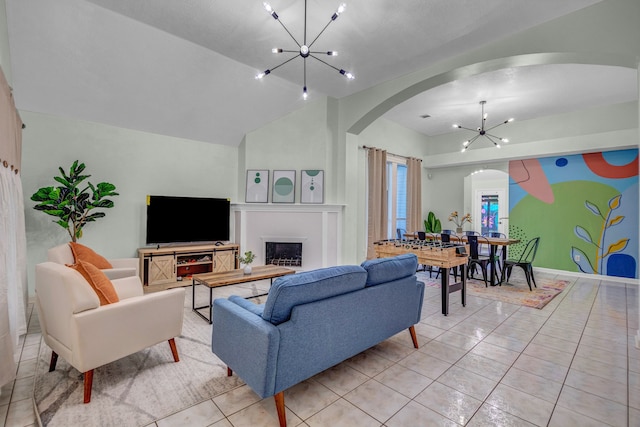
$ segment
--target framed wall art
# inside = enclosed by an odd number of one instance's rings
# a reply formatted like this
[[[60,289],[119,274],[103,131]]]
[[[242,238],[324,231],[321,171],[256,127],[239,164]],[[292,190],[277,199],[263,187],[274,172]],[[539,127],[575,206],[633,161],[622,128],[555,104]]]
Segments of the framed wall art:
[[[273,180],[272,203],[295,203],[295,192],[296,170],[273,170]]]
[[[324,203],[324,170],[301,170],[301,203],[307,203],[320,204]]]
[[[268,203],[269,174],[269,170],[247,170],[246,189],[245,203]]]

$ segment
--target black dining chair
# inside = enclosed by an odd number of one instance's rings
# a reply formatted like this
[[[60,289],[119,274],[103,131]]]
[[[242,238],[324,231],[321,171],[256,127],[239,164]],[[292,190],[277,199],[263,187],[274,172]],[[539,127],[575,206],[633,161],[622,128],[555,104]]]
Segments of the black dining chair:
[[[502,271],[502,265],[506,257],[506,246],[502,246],[502,250],[500,251],[496,250],[495,257],[496,255],[496,265],[498,266],[498,270]],[[492,231],[493,232],[488,232],[482,234],[486,237],[507,239],[506,234],[500,232],[496,232]],[[482,243],[480,247],[480,252],[486,255],[490,254],[490,248],[488,245],[486,249],[482,247]]]
[[[441,234],[444,234],[451,235],[456,233],[452,230],[448,229],[445,229],[441,231]]]
[[[397,239],[400,240],[404,240],[406,239],[404,235],[406,234],[406,229],[401,228],[397,228],[396,230],[397,234]]]
[[[507,259],[504,261],[504,265],[501,276],[501,283],[504,281],[506,273],[506,280],[508,281],[514,266],[522,268],[524,272],[530,291],[532,290],[531,281],[537,288],[533,272],[532,264],[535,258],[539,244],[540,238],[539,236],[528,241],[525,248],[518,259]]]
[[[471,235],[467,235],[467,241],[469,245],[469,258],[467,266],[468,277],[473,279],[476,271],[476,267],[479,266],[481,269],[485,286],[488,287],[487,276],[487,272],[488,266],[491,261],[491,257],[487,256],[480,255],[479,250],[479,236]]]
[[[422,231],[417,231],[417,235],[419,240],[426,240],[426,232]]]
[[[480,236],[481,234],[479,232],[475,231],[466,231],[463,233],[467,236]]]

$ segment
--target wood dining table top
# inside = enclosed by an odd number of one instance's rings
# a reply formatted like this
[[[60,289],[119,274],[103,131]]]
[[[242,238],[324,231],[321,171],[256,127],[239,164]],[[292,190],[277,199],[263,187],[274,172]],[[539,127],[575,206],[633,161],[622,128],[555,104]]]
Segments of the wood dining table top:
[[[506,238],[483,236],[479,236],[479,244],[485,243],[485,238],[487,243],[494,246],[506,246],[519,243],[521,241],[518,239]],[[463,235],[451,234],[451,241],[461,241],[466,242],[468,235]],[[426,240],[441,239],[441,233],[426,233]],[[418,239],[417,233],[405,233],[404,236],[408,238]]]

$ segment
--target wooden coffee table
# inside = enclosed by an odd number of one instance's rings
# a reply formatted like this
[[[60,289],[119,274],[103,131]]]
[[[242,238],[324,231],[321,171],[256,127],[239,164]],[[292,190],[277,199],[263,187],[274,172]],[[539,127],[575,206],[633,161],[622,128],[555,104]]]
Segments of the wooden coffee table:
[[[213,288],[238,284],[261,280],[270,279],[272,284],[274,278],[296,273],[295,270],[283,267],[273,265],[253,266],[251,274],[244,274],[243,269],[237,269],[224,272],[215,272],[196,274],[192,276],[192,308],[195,313],[211,324],[212,322],[212,312]],[[196,285],[203,285],[209,287],[209,305],[195,307],[195,289]],[[198,310],[208,309],[209,314],[208,318]]]

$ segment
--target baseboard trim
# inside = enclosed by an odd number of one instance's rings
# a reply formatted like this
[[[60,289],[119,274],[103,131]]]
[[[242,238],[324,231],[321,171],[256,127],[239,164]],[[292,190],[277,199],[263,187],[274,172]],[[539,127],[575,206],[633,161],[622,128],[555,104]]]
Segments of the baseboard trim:
[[[618,277],[614,276],[610,276],[595,274],[591,274],[580,272],[573,272],[569,271],[546,268],[540,267],[534,267],[534,271],[568,276],[596,280],[611,282],[622,283],[632,283],[636,285],[640,285],[640,279]]]

